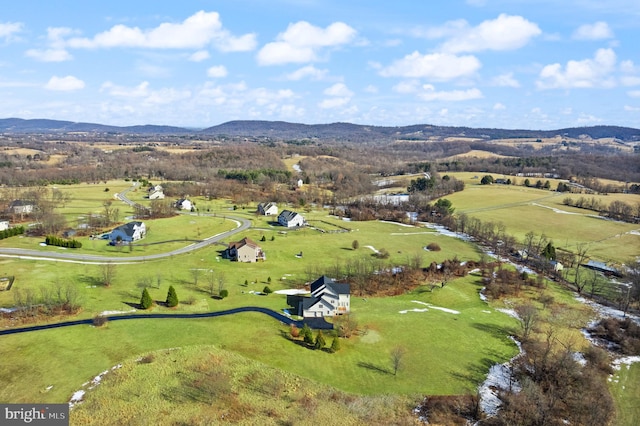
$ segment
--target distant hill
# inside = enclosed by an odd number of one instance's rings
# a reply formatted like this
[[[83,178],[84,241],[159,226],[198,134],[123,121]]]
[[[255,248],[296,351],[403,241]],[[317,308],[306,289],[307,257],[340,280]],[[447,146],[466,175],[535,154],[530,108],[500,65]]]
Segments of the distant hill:
[[[388,126],[372,126],[347,123],[316,124],[312,125],[279,121],[232,121],[201,130],[196,130],[179,127],[156,125],[144,125],[120,127],[100,124],[41,119],[0,118],[0,133],[60,133],[83,132],[105,133],[182,135],[186,134],[212,136],[266,138],[280,140],[314,139],[364,143],[372,141],[409,140],[422,140],[433,137],[467,137],[488,140],[510,138],[545,138],[559,136],[570,138],[589,137],[594,139],[607,138],[615,138],[625,142],[640,141],[640,129],[615,126],[598,126],[545,130],[507,129],[436,126],[426,124],[394,127]]]
[[[489,140],[494,139],[517,138],[546,138],[560,136],[571,138],[577,138],[586,136],[595,139],[612,137],[626,142],[633,141],[640,141],[640,129],[615,126],[599,126],[545,130],[507,129],[459,127],[423,125],[416,125],[393,127],[358,125],[349,123],[339,123],[310,125],[277,121],[232,121],[202,130],[200,133],[209,135],[224,136],[262,137],[278,139],[330,139],[347,141],[382,140],[398,139],[417,140],[433,137],[468,137]]]
[[[0,132],[5,133],[58,133],[81,132],[112,133],[158,134],[177,134],[192,133],[193,131],[184,128],[168,126],[152,125],[140,125],[123,127],[98,124],[42,119],[30,119],[8,118],[6,119],[0,119]]]

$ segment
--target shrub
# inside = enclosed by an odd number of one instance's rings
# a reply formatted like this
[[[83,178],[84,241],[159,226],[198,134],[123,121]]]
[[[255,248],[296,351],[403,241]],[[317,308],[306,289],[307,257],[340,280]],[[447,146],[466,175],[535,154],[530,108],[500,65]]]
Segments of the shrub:
[[[440,251],[441,249],[441,247],[436,243],[432,242],[427,245],[427,249],[430,251]]]
[[[290,329],[290,335],[294,338],[298,338],[300,335],[300,330],[293,324],[291,324]]]
[[[179,302],[176,291],[175,290],[173,286],[170,286],[168,292],[167,296],[166,303],[168,307],[173,307],[177,306]]]
[[[330,350],[333,354],[334,353],[340,350],[340,345],[339,338],[336,334],[333,339]]]
[[[108,320],[109,319],[105,316],[99,315],[93,318],[93,325],[96,327],[100,327],[107,324]]]
[[[153,301],[147,289],[148,288],[144,288],[141,298],[140,305],[142,309],[148,309],[152,306],[153,302]]]
[[[323,349],[326,345],[326,341],[323,334],[321,330],[319,330],[316,336],[316,338],[314,344],[314,349],[318,350],[319,349]]]
[[[224,298],[228,297],[228,290],[226,289],[224,289],[219,292],[219,296],[222,298]]]
[[[305,323],[301,331],[302,336],[303,334],[303,339],[305,343],[310,345],[314,343],[314,341],[312,331],[310,327],[306,324]]]
[[[266,294],[268,294],[272,293],[272,291],[269,286],[265,286],[262,292]]]

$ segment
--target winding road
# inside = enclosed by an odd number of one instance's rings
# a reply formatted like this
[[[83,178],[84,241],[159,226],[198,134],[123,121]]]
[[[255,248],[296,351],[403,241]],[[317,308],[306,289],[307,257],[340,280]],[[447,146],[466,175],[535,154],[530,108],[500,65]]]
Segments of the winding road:
[[[24,259],[87,263],[114,263],[121,264],[141,262],[160,259],[187,253],[207,246],[250,228],[251,224],[249,220],[242,218],[230,216],[225,217],[236,222],[238,226],[231,230],[206,238],[203,240],[175,250],[163,253],[149,255],[121,257],[82,254],[63,252],[44,252],[36,250],[16,248],[0,248],[0,257],[8,257]],[[133,186],[115,195],[117,199],[129,205],[135,205],[135,203],[127,198],[126,194],[133,189],[136,185]]]

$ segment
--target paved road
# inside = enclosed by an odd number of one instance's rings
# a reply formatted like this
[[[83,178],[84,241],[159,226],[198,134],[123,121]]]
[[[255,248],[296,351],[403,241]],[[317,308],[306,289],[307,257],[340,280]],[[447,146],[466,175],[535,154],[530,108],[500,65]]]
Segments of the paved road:
[[[241,307],[222,311],[202,313],[162,314],[137,314],[117,315],[107,316],[109,321],[151,319],[178,319],[176,318],[185,319],[208,318],[223,316],[245,312],[258,312],[269,316],[287,325],[293,324],[297,327],[301,327],[304,325],[302,321],[296,321],[275,311],[261,307],[253,307]],[[91,325],[94,319],[78,320],[17,328],[0,330],[0,335],[5,335],[22,333],[34,331],[81,325]]]
[[[215,243],[250,228],[251,222],[246,219],[227,215],[224,217],[233,220],[237,223],[237,227],[232,230],[228,231],[206,238],[203,240],[169,252],[139,256],[117,256],[91,255],[68,252],[53,251],[45,252],[35,250],[16,248],[0,248],[0,257],[15,257],[25,259],[35,259],[68,262],[97,263],[134,263],[165,258],[194,251]],[[136,204],[126,197],[126,193],[133,189],[135,185],[116,195],[116,198],[130,205]]]

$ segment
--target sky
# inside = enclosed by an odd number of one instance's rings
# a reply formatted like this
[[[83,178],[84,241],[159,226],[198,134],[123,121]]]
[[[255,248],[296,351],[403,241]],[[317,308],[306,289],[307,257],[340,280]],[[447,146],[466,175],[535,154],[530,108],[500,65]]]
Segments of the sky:
[[[60,0],[7,1],[0,10],[0,118],[41,118],[118,125],[152,124],[204,128],[233,120],[269,120],[314,124],[340,122],[385,126],[424,124],[498,128],[549,129],[598,125],[640,126],[640,0],[366,0],[185,0],[164,2]]]

